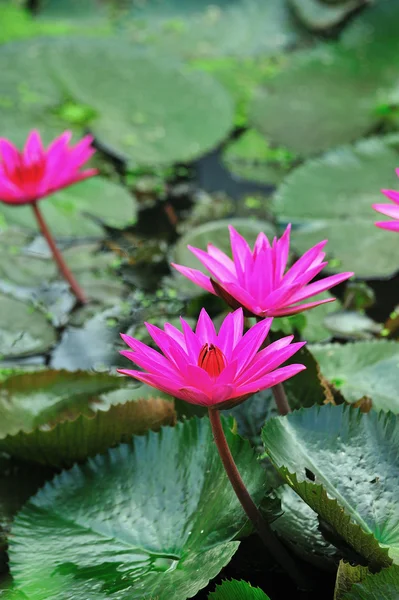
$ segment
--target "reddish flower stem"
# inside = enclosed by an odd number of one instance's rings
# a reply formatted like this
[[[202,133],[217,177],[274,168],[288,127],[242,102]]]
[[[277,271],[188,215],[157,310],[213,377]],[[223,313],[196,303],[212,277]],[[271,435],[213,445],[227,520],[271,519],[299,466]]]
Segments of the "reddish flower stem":
[[[265,545],[271,554],[280,565],[290,576],[293,579],[300,589],[309,589],[309,585],[305,577],[298,569],[294,561],[288,552],[275,535],[269,525],[264,519],[252,499],[243,481],[235,463],[226,439],[220,417],[220,411],[209,407],[208,411],[214,439],[225,470],[236,495],[249,519]]]
[[[69,285],[74,294],[81,304],[85,304],[88,302],[87,298],[66,264],[63,257],[54,240],[38,206],[38,202],[33,202],[32,206],[34,214],[38,223],[39,227],[49,246],[53,255],[55,261],[62,275]]]

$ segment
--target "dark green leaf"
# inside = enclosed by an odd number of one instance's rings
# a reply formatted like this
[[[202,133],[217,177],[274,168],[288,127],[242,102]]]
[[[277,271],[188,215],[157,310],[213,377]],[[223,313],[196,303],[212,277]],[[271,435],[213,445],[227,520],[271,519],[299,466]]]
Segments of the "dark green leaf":
[[[231,541],[247,523],[242,508],[229,484],[214,444],[208,419],[192,419],[173,428],[164,428],[160,433],[134,438],[131,444],[121,446],[91,460],[84,466],[65,471],[42,489],[15,518],[10,541],[10,566],[16,585],[31,600],[50,600],[63,597],[72,597],[76,600],[112,599],[142,600],[156,597],[160,600],[183,600],[193,596],[213,578],[230,559],[239,543]],[[247,442],[227,431],[228,442],[250,493],[258,504],[262,498],[264,474]]]
[[[347,562],[341,560],[338,568],[336,581],[334,595],[334,600],[342,600],[346,593],[351,589],[354,584],[362,581],[369,573],[369,569],[366,567],[358,565],[354,566]]]
[[[312,31],[321,32],[330,29],[339,24],[353,12],[364,4],[368,0],[345,0],[338,2],[334,2],[323,0],[289,0],[289,3],[292,7],[295,13],[304,25]]]
[[[369,575],[360,583],[356,583],[352,588],[341,600],[399,600],[399,567],[395,565],[387,569],[384,569],[379,573],[373,575]]]
[[[263,431],[263,441],[271,459],[285,479],[304,500],[373,568],[381,568],[399,560],[399,540],[397,525],[399,516],[396,506],[396,490],[399,479],[398,452],[399,444],[399,426],[395,415],[371,412],[366,414],[347,406],[336,406],[328,405],[294,412],[286,418],[273,419],[265,424]]]
[[[217,586],[215,591],[208,596],[208,600],[270,600],[268,596],[259,588],[253,588],[250,584],[243,581],[237,581],[234,580],[230,581],[225,581],[220,585]]]

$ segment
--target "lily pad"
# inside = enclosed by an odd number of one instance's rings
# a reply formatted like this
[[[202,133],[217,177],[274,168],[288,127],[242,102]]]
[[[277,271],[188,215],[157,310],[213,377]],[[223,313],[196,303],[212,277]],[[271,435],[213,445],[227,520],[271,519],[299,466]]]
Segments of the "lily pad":
[[[0,293],[0,356],[6,358],[27,356],[46,352],[56,343],[56,332],[44,314],[34,308],[32,304],[20,301]]]
[[[134,163],[145,164],[159,164],[192,159],[201,155],[215,146],[228,134],[233,122],[233,106],[230,97],[214,79],[204,73],[196,73],[184,65],[133,48],[116,40],[83,40],[72,39],[59,41],[51,46],[50,68],[55,71],[72,96],[80,102],[92,106],[98,115],[91,125],[93,132],[103,142]]]
[[[250,584],[243,581],[237,581],[234,580],[230,581],[225,581],[220,585],[217,586],[215,591],[208,596],[208,600],[270,600],[268,596],[259,588],[253,588]]]
[[[355,583],[351,589],[341,600],[399,600],[399,567],[394,565],[387,569],[383,569],[380,573],[367,575],[361,582]]]
[[[340,344],[316,345],[311,346],[311,350],[319,363],[323,375],[328,380],[340,391],[348,402],[354,403],[364,396],[371,398],[373,407],[377,410],[391,411],[395,414],[399,414],[399,349],[398,344],[393,341],[363,341],[344,345]]]
[[[279,0],[270,0],[266,3],[261,0],[215,0],[211,2],[204,2],[200,0],[189,0],[183,4],[177,0],[150,0],[144,3],[129,2],[131,8],[127,15],[125,10],[122,15],[128,37],[136,43],[142,44],[186,58],[212,57],[237,55],[244,56],[276,54],[284,48],[296,42],[298,38],[298,29],[288,7]]]
[[[244,236],[248,243],[253,245],[258,234],[263,231],[269,237],[274,235],[274,230],[272,225],[265,221],[233,218],[228,220],[220,220],[206,223],[195,228],[188,232],[179,239],[173,250],[172,254],[174,263],[197,269],[207,273],[206,269],[194,256],[188,249],[187,245],[206,250],[209,243],[212,243],[224,252],[231,256],[230,236],[229,235],[228,225],[235,227],[240,234]],[[185,278],[176,273],[179,283],[179,290],[183,293],[191,296],[203,294],[203,290]]]
[[[329,2],[322,0],[289,0],[289,3],[297,16],[304,25],[312,31],[321,32],[332,28],[338,25],[348,17],[349,15],[360,7],[366,4],[367,0],[345,0],[338,3],[334,2]]]
[[[286,418],[277,418],[267,422],[263,430],[263,440],[269,456],[289,485],[359,554],[364,557],[371,569],[388,566],[393,558],[394,563],[399,562],[399,536],[397,526],[399,517],[396,499],[396,491],[399,479],[398,453],[399,443],[399,427],[395,415],[371,412],[366,415],[351,407],[327,405],[294,412]]]
[[[331,338],[332,334],[331,330],[327,326],[326,319],[329,314],[334,314],[341,306],[340,302],[337,300],[334,302],[320,305],[305,313],[306,324],[305,325],[301,332],[301,337],[308,342],[320,342],[325,341]],[[333,297],[328,292],[324,292],[317,297],[320,299],[327,299]]]
[[[136,215],[136,201],[125,188],[104,178],[94,177],[56,193],[40,202],[40,206],[44,217],[53,235],[57,237],[99,237],[105,235],[101,223],[115,227],[122,227],[132,223]],[[7,224],[16,225],[24,229],[37,231],[38,227],[30,205],[18,206],[0,204],[0,214]]]
[[[110,390],[127,387],[127,381],[120,377],[82,372],[70,373],[63,371],[43,371],[27,375],[20,375],[8,378],[2,386],[0,399],[1,411],[3,418],[0,434],[0,450],[11,456],[28,461],[59,467],[70,466],[76,462],[84,460],[121,442],[129,440],[132,435],[145,433],[149,429],[159,429],[162,425],[174,424],[175,418],[173,402],[162,398],[148,397],[146,385],[124,390],[123,404],[114,404],[112,397],[108,403],[106,393]],[[140,394],[144,386],[144,395]]]
[[[338,568],[334,593],[334,600],[342,600],[345,595],[352,587],[356,583],[360,582],[370,573],[368,568],[360,565],[352,565],[348,562],[341,560]]]
[[[272,149],[263,136],[255,130],[250,129],[246,132],[236,141],[227,146],[223,156],[224,163],[234,175],[241,178],[267,184],[276,184],[281,182],[288,172],[294,159],[293,155],[283,149]]]
[[[292,172],[278,190],[276,198],[276,209],[282,222],[293,222],[292,243],[298,252],[302,253],[310,247],[323,239],[328,239],[327,252],[334,261],[330,268],[354,271],[358,277],[385,277],[393,274],[399,266],[391,257],[399,255],[399,236],[390,235],[374,226],[371,205],[379,200],[381,188],[397,188],[395,172],[399,159],[399,154],[382,139],[373,138],[361,142],[352,147],[344,147],[331,151],[320,158],[309,161]]]
[[[66,595],[81,600],[107,599],[131,600],[156,597],[160,600],[183,600],[194,595],[228,563],[238,546],[238,542],[232,541],[246,523],[245,515],[227,479],[216,449],[208,420],[192,419],[173,428],[164,428],[161,433],[133,438],[132,442],[109,451],[106,455],[98,456],[84,465],[62,473],[33,497],[15,519],[10,540],[10,568],[17,588],[31,600],[52,600]],[[264,474],[247,442],[226,430],[229,445],[250,492],[258,503],[262,499]]]

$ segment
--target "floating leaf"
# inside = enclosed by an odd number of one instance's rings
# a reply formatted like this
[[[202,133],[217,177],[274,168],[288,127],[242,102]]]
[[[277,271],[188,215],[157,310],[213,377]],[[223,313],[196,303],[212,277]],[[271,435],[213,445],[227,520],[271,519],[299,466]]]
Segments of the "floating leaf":
[[[77,600],[107,599],[130,600],[156,597],[160,600],[183,600],[194,595],[225,566],[237,549],[239,543],[231,541],[245,525],[245,515],[228,481],[217,453],[208,419],[192,419],[173,428],[164,428],[161,433],[134,438],[130,444],[121,446],[91,460],[86,465],[63,472],[31,499],[15,519],[10,540],[10,567],[17,587],[31,600],[51,600],[64,596],[73,597]],[[251,495],[259,503],[262,497],[264,474],[247,443],[227,430],[228,442]]]
[[[248,243],[253,245],[258,234],[263,231],[267,236],[272,236],[274,232],[271,224],[265,221],[233,218],[228,220],[221,220],[215,221],[198,226],[187,233],[179,239],[173,250],[173,262],[189,267],[195,268],[206,273],[207,271],[188,249],[188,245],[206,250],[209,243],[212,243],[231,257],[231,249],[228,225],[231,225],[237,229],[240,234],[244,236]],[[182,276],[178,275],[179,289],[190,296],[202,294],[203,290]]]
[[[250,584],[243,581],[237,581],[234,580],[230,581],[225,581],[220,585],[216,586],[216,590],[208,596],[208,600],[270,600],[268,596],[259,588],[253,588]]]
[[[216,81],[204,73],[195,73],[183,65],[170,61],[163,57],[150,55],[114,40],[80,40],[72,39],[59,41],[56,45],[52,45],[49,60],[73,98],[94,108],[98,115],[91,125],[93,132],[103,142],[133,162],[141,164],[168,163],[180,160],[189,160],[208,151],[227,135],[233,123],[233,107],[230,97]]]
[[[16,458],[58,467],[67,466],[104,451],[120,442],[129,440],[132,435],[145,433],[149,429],[157,429],[166,424],[173,424],[175,420],[173,403],[165,399],[153,397],[143,398],[139,395],[142,387],[125,390],[126,396],[123,403],[111,405],[105,401],[99,404],[100,397],[111,390],[125,387],[127,383],[125,378],[103,374],[96,375],[83,372],[69,373],[65,371],[44,371],[27,375],[20,375],[8,378],[1,388],[0,405],[3,420],[0,432],[0,450]]]
[[[318,516],[289,486],[285,485],[278,488],[275,492],[281,503],[282,515],[272,523],[272,527],[284,541],[288,542],[296,554],[319,567],[324,568],[334,562],[337,556],[337,549],[325,539],[320,531]]]
[[[384,569],[380,572],[376,574],[370,574],[359,583],[355,583],[351,589],[341,600],[399,600],[399,567],[394,565],[387,569]]]
[[[399,383],[399,346],[393,341],[364,341],[353,343],[343,344],[314,345],[310,348],[319,363],[323,376],[328,380],[340,391],[347,401],[353,403],[365,396],[371,398],[373,407],[377,410],[391,411],[398,415],[399,411],[399,399],[398,395]]]
[[[326,318],[331,314],[334,315],[337,310],[341,307],[341,303],[337,300],[334,302],[320,305],[305,313],[306,324],[301,333],[301,337],[308,342],[320,342],[325,341],[331,338],[332,334],[331,330],[327,326]],[[327,299],[333,297],[328,292],[324,292],[318,295],[318,299]]]
[[[228,145],[223,155],[223,159],[230,171],[235,175],[241,178],[267,184],[274,184],[279,183],[283,180],[289,169],[294,157],[291,153],[283,150],[273,150],[266,141],[263,136],[256,131],[251,129],[246,132],[236,141]]]
[[[26,303],[7,296],[0,293],[0,356],[9,358],[14,357],[26,356],[43,353],[49,350],[56,342],[56,333],[54,329],[43,313],[35,309],[32,304]]]
[[[320,32],[330,29],[339,24],[353,12],[364,4],[368,0],[346,0],[336,3],[323,0],[289,0],[289,3],[292,7],[295,13],[302,23],[308,28],[313,31]]]
[[[399,442],[399,428],[395,415],[371,412],[366,414],[347,406],[336,406],[328,405],[294,412],[286,418],[277,418],[267,422],[263,430],[263,440],[269,456],[287,482],[358,554],[365,558],[370,567],[376,569],[389,565],[392,559],[399,562],[399,537],[397,526],[399,515],[396,500],[396,491],[399,478],[398,454]]]
[[[136,204],[134,199],[125,188],[104,178],[95,177],[58,192],[42,202],[40,206],[44,217],[55,237],[81,237],[92,236],[99,237],[104,234],[104,230],[101,226],[101,222],[114,227],[123,227],[134,221],[136,214]],[[7,224],[17,225],[25,229],[37,231],[38,227],[31,208],[29,205],[17,207],[4,204],[0,204],[0,214]]]
[[[261,0],[237,0],[233,3],[222,0],[215,0],[211,3],[198,0],[190,0],[183,4],[177,0],[150,0],[141,4],[130,2],[131,9],[128,14],[124,10],[121,16],[126,27],[126,32],[132,41],[153,47],[159,50],[187,58],[230,56],[234,55],[245,56],[275,54],[285,47],[295,42],[298,37],[298,30],[287,5],[279,0],[270,0],[266,3]]]
[[[346,147],[331,151],[319,159],[311,160],[291,173],[277,192],[276,209],[283,222],[293,222],[292,243],[300,254],[321,240],[328,239],[327,252],[335,259],[334,269],[354,271],[358,277],[381,277],[393,274],[397,268],[397,264],[392,257],[399,254],[399,236],[390,236],[373,225],[372,203],[380,201],[380,188],[397,187],[397,178],[394,173],[399,160],[399,154],[382,139],[371,139],[360,142],[353,147]]]

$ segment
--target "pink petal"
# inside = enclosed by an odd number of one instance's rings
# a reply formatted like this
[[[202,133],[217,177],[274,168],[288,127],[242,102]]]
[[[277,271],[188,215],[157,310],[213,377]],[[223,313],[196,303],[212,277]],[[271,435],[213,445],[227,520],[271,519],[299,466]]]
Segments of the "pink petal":
[[[244,321],[243,311],[241,308],[228,314],[221,325],[217,339],[217,344],[228,360],[230,359],[233,351],[242,336]]]
[[[214,324],[204,308],[202,308],[198,319],[195,334],[200,341],[202,345],[206,343],[213,344],[217,345],[217,338]]]
[[[303,254],[286,273],[283,278],[283,281],[285,284],[294,282],[297,276],[302,274],[311,266],[315,266],[314,261],[322,262],[324,255],[321,251],[327,243],[327,240],[323,240]]]
[[[298,342],[289,345],[283,349],[270,355],[262,360],[253,365],[242,374],[239,381],[236,381],[236,384],[245,385],[250,383],[255,380],[257,380],[267,374],[272,372],[288,360],[306,344],[306,342]]]
[[[232,276],[231,271],[225,266],[223,262],[220,262],[211,256],[206,252],[188,245],[187,247],[215,278],[222,282],[231,280]]]
[[[399,219],[399,206],[396,206],[388,204],[373,204],[372,207],[373,209],[382,214],[395,219]],[[398,203],[399,205],[399,200]]]
[[[274,316],[277,317],[288,316],[302,312],[323,304],[325,304],[336,300],[336,297],[326,299],[312,302],[312,303],[303,304],[291,306],[283,309],[276,310]]]
[[[281,238],[277,241],[275,253],[275,273],[274,284],[275,286],[279,284],[284,274],[287,264],[289,253],[290,244],[290,240],[291,224],[288,224],[287,228]]]
[[[266,297],[261,305],[261,310],[263,315],[271,316],[275,316],[277,310],[280,308],[292,303],[291,297],[300,289],[301,285],[297,283],[289,284],[290,285],[283,284],[278,288],[272,292]]]
[[[353,276],[355,274],[352,272],[345,272],[339,274],[333,275],[310,284],[306,286],[301,290],[296,293],[292,296],[290,304],[298,302],[311,297],[338,285],[340,283]]]
[[[123,369],[118,369],[118,372],[122,374],[127,375],[161,391],[172,396],[181,397],[179,394],[179,387],[177,382],[173,381],[169,378],[163,377],[162,376],[145,373],[140,371]]]
[[[272,319],[263,319],[250,328],[241,339],[235,348],[232,355],[232,359],[237,361],[238,365],[238,369],[237,376],[241,373],[252,360],[267,336],[271,327]]]
[[[213,294],[216,294],[210,281],[210,278],[200,271],[196,269],[186,267],[171,262],[171,266],[173,267],[183,275],[189,279],[194,283],[200,287]]]
[[[179,370],[183,373],[185,373],[188,363],[188,359],[187,354],[183,351],[181,347],[173,338],[169,336],[163,331],[154,325],[148,323],[144,323],[149,333],[152,338],[162,351],[165,356],[174,363]]]
[[[231,258],[222,251],[213,245],[214,244],[209,243],[207,247],[208,254],[224,265],[230,272],[233,277],[236,278],[236,270],[235,265]]]
[[[397,204],[399,204],[399,192],[392,190],[382,189],[381,192],[388,198]]]
[[[223,284],[224,289],[232,296],[243,306],[251,312],[255,314],[261,314],[261,309],[257,302],[255,298],[242,287],[240,285],[233,282],[229,282]]]
[[[174,338],[176,342],[180,345],[184,352],[187,352],[187,348],[185,338],[183,333],[178,328],[173,325],[169,323],[165,323],[164,326],[164,330],[167,335]]]
[[[374,225],[382,229],[393,231],[399,231],[399,221],[395,222],[385,221],[381,222],[375,222]]]
[[[215,404],[211,397],[210,397],[201,390],[193,386],[186,386],[179,389],[174,396],[182,399],[191,404],[199,405],[204,406],[210,406]]]
[[[188,365],[187,370],[187,374],[185,378],[186,384],[190,385],[197,388],[201,390],[208,395],[211,395],[214,382],[207,372],[199,366],[195,365]]]
[[[197,364],[200,352],[203,344],[192,330],[188,323],[182,318],[180,318],[181,323],[185,340],[186,349],[190,360],[193,364]]]
[[[20,163],[20,154],[18,150],[11,142],[4,138],[0,138],[0,153],[3,164],[7,175],[12,174],[16,168]]]
[[[245,238],[236,231],[233,226],[229,225],[230,238],[232,253],[237,275],[238,282],[243,284],[245,280],[245,272],[248,267],[248,265],[252,263],[252,252]],[[220,281],[224,281],[222,277]],[[227,279],[231,279],[231,277]]]
[[[294,364],[276,370],[252,382],[247,385],[237,387],[238,395],[244,395],[250,393],[255,393],[262,390],[267,389],[292,377],[306,368],[304,365]]]
[[[44,157],[44,151],[40,135],[37,130],[32,130],[29,135],[25,144],[23,155],[24,166],[29,166],[38,161],[41,161]]]

